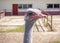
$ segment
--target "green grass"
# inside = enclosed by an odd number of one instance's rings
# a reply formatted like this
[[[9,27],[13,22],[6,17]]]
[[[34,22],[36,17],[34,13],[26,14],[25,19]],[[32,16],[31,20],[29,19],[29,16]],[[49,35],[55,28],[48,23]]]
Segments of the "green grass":
[[[54,43],[60,43],[60,41],[54,41]]]
[[[55,41],[53,42],[48,42],[51,43],[60,43],[60,41]]]
[[[22,24],[20,27],[19,25],[16,29],[6,30],[5,31],[0,29],[0,32],[24,32],[24,26]]]

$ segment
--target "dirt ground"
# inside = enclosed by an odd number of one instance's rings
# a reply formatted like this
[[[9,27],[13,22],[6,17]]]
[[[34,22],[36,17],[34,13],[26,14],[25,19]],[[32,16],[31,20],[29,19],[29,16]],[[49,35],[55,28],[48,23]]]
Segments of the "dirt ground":
[[[54,18],[54,21],[53,22],[55,26],[54,26],[57,29],[57,31],[59,31],[59,32],[37,32],[37,31],[33,32],[32,36],[34,37],[32,39],[33,39],[33,43],[54,43],[54,41],[60,41],[60,29],[59,28],[60,28],[60,19],[59,18],[60,18],[60,16],[55,16],[53,17]],[[23,43],[24,33],[21,33],[21,32],[9,32],[9,33],[6,33],[6,32],[5,33],[2,32],[2,33],[0,33],[0,43]],[[15,22],[14,21],[16,21],[17,20],[18,24],[21,22],[18,21],[18,18],[20,19],[20,17],[17,16],[16,18],[13,17],[11,19],[8,19],[6,20],[7,17],[4,18],[0,21],[0,25],[6,25],[9,24],[10,25],[9,23],[12,23],[13,21],[14,23],[12,25],[14,25],[16,23],[17,26],[17,23]],[[12,19],[15,19],[15,20],[12,20]],[[6,21],[3,21],[3,20],[6,20]],[[9,22],[9,21],[12,21],[12,22]],[[23,23],[24,21],[21,21]],[[9,16],[8,18],[10,18]],[[2,22],[3,21],[3,22]],[[2,23],[1,22],[2,22]],[[5,24],[4,24],[5,23]]]
[[[32,40],[33,38],[33,43],[54,43],[54,41],[60,41],[60,33],[56,32],[33,32],[32,36],[33,36]],[[9,32],[11,33],[0,33],[0,43],[23,43],[24,33],[12,32],[14,33]]]

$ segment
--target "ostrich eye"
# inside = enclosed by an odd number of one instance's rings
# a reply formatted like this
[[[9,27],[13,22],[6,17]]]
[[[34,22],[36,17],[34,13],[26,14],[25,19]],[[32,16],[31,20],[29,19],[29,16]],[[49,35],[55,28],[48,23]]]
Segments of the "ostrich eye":
[[[32,16],[34,14],[32,13],[28,13],[29,16]]]
[[[30,16],[34,14],[33,13],[29,13]]]

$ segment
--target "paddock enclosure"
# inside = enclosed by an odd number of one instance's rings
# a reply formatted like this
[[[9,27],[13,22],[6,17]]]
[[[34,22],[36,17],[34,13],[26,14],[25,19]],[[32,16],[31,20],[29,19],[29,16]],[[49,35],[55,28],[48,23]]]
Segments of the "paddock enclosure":
[[[42,13],[46,15],[46,18],[41,18],[36,21],[36,24],[35,22],[32,28],[33,35],[32,33],[33,38],[32,39],[33,43],[60,43],[60,0],[0,0],[0,43],[23,43],[24,36],[24,32],[25,28],[24,30],[25,26],[24,28],[25,24],[25,19],[24,21],[25,17],[24,16],[26,15],[24,15],[27,9],[29,8],[33,8],[34,10],[34,8],[39,9],[43,12]]]

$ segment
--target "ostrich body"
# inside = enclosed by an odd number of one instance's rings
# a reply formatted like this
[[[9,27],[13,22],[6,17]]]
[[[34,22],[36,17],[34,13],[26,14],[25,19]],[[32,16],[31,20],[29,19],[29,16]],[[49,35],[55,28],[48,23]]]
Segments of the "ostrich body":
[[[30,9],[32,8],[26,10],[28,11],[25,13],[25,28],[24,39],[24,43],[32,43],[32,30],[31,32],[33,24],[37,21],[36,20],[42,17],[44,17],[44,16],[41,12],[40,10],[36,9]]]

